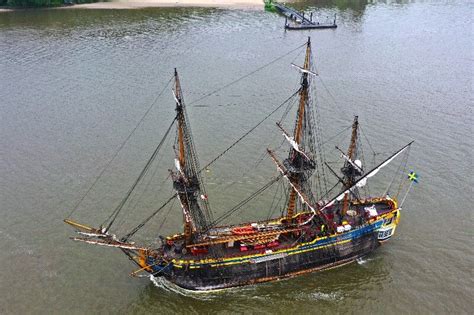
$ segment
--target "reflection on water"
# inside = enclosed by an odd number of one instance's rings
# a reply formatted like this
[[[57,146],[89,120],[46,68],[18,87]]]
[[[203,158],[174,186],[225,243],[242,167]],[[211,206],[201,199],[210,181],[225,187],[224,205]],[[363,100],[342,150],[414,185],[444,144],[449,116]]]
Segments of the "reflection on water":
[[[336,8],[341,11],[349,9],[362,13],[370,2],[363,0],[291,0],[286,2],[287,4],[291,4],[292,6],[305,9],[312,8]]]
[[[66,31],[70,29],[74,29],[103,24],[107,24],[112,21],[115,26],[119,25],[124,26],[129,23],[145,23],[150,22],[160,26],[172,27],[175,20],[186,20],[191,17],[195,18],[199,16],[208,16],[223,10],[208,8],[165,8],[155,8],[128,10],[125,15],[124,10],[85,10],[80,9],[68,10],[43,9],[41,10],[27,10],[16,12],[11,12],[3,13],[0,22],[0,27],[5,27],[14,26],[15,28],[32,26],[35,28],[52,28],[61,31]],[[378,0],[374,1],[356,0],[290,0],[285,3],[299,10],[308,11],[316,11],[323,15],[333,12],[350,19],[354,22],[360,22],[363,15],[368,6],[373,6],[379,4],[395,4],[400,5],[413,3],[414,1],[402,0],[404,1],[388,1]]]
[[[160,25],[163,24],[155,22],[162,22],[168,19],[175,20],[186,20],[191,17],[196,17],[204,15],[210,15],[218,9],[208,8],[150,8],[148,9],[126,10],[90,10],[86,9],[62,10],[52,9],[30,10],[24,10],[13,12],[5,12],[0,19],[0,27],[14,27],[15,29],[31,26],[35,28],[51,28],[61,30],[75,29],[75,30],[90,26],[110,25],[121,26],[132,23],[138,23],[140,24],[150,22]]]

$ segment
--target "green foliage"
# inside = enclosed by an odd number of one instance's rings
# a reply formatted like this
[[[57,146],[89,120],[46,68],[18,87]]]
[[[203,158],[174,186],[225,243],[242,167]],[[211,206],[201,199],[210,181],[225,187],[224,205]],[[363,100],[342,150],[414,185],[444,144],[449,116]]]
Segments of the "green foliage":
[[[65,4],[65,0],[0,0],[0,6],[19,7],[25,8],[30,7],[49,7],[60,6]],[[86,3],[97,2],[97,0],[74,0],[70,2],[73,3]]]

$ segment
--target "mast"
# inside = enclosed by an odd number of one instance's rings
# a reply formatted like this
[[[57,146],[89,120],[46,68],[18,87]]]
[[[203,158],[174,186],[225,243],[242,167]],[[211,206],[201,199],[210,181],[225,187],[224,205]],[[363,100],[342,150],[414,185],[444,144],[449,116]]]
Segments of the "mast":
[[[305,128],[311,129],[311,122],[308,118],[309,88],[309,75],[314,73],[310,71],[311,65],[311,44],[309,36],[306,47],[305,63],[303,67],[296,67],[302,72],[301,81],[301,85],[299,95],[299,103],[294,131],[292,139],[288,137],[289,141],[294,140],[293,147],[290,151],[289,156],[284,162],[284,164],[288,171],[290,181],[295,183],[299,186],[304,187],[306,191],[310,188],[305,185],[305,180],[309,177],[314,169],[314,162],[308,158],[308,156],[302,153],[302,151],[296,148],[304,149],[306,145],[305,140],[309,140],[304,138],[305,132]],[[287,209],[287,218],[290,219],[296,214],[296,204],[298,196],[297,190],[292,186],[289,187],[289,195]]]
[[[303,203],[310,209],[313,214],[303,225],[309,222],[317,215],[327,226],[331,226],[331,223],[326,214],[320,211],[318,206],[315,206],[310,198],[305,193],[298,184],[297,182],[293,181],[289,174],[291,174],[288,169],[284,168],[286,167],[280,163],[274,153],[274,152],[267,148],[267,151],[281,173],[283,177],[284,177],[288,180],[291,187],[296,193],[300,198]]]
[[[184,136],[185,122],[184,111],[182,103],[182,95],[180,83],[177,71],[176,67],[174,72],[175,80],[175,88],[176,108],[178,128],[178,141],[179,151],[178,160],[180,168],[183,169],[185,166],[185,161],[184,150],[185,152],[184,143]]]
[[[358,169],[354,167],[355,162],[354,161],[356,153],[356,145],[358,137],[358,116],[355,116],[352,126],[352,130],[350,144],[347,152],[347,156],[348,160],[346,160],[342,169],[341,170],[344,175],[343,180],[344,189],[348,189],[354,184],[356,177],[362,175],[358,168]],[[342,215],[345,215],[347,209],[348,211],[350,194],[345,194],[343,202]]]
[[[337,201],[343,200],[344,196],[352,192],[356,189],[362,187],[366,185],[368,179],[376,175],[381,169],[387,165],[408,148],[409,148],[414,141],[411,141],[393,154],[381,163],[371,170],[363,175],[363,176],[354,181],[353,185],[346,189],[333,198],[328,202],[319,210],[322,211],[327,208],[333,205]]]
[[[206,230],[209,223],[212,220],[206,195],[202,181],[199,175],[199,163],[192,139],[191,130],[189,126],[179,78],[176,68],[175,70],[175,79],[174,94],[176,105],[177,137],[177,149],[175,163],[176,171],[171,171],[171,175],[173,180],[173,186],[176,191],[183,212],[184,232],[186,245],[189,245],[201,232]]]

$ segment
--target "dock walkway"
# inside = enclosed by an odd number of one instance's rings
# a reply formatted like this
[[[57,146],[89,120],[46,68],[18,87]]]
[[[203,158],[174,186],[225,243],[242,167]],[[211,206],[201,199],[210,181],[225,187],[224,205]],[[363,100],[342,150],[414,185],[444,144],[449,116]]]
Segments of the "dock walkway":
[[[304,14],[293,9],[285,6],[282,4],[278,3],[274,3],[275,8],[289,19],[297,21],[298,19],[300,23],[309,24],[313,24],[313,22],[305,17]]]
[[[335,15],[333,23],[327,23],[313,22],[312,17],[312,13],[309,19],[305,17],[304,13],[291,8],[284,5],[276,2],[272,2],[273,6],[277,9],[277,11],[284,15],[288,19],[294,21],[293,25],[285,20],[285,29],[291,30],[314,29],[318,29],[337,28],[336,21],[336,17]]]

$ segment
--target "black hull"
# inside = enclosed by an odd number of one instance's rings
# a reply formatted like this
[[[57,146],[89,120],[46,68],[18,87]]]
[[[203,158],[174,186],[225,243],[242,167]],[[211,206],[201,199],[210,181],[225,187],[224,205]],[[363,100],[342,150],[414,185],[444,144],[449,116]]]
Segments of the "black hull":
[[[376,233],[371,233],[361,237],[350,241],[346,243],[288,256],[273,260],[255,263],[245,263],[216,267],[209,266],[205,268],[194,269],[182,268],[172,268],[168,272],[160,274],[165,278],[178,286],[188,290],[199,291],[215,290],[289,278],[306,273],[332,268],[352,262],[358,258],[368,254],[379,246]]]

